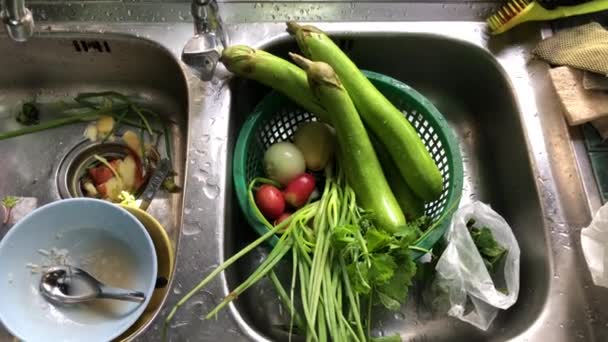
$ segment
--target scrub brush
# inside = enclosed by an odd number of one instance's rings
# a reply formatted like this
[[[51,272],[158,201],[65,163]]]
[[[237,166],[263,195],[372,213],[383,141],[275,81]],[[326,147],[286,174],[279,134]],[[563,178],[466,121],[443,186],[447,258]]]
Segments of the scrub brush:
[[[596,0],[573,6],[561,6],[552,10],[548,10],[541,6],[538,2],[529,0],[511,0],[494,14],[487,19],[487,24],[489,25],[492,34],[499,34],[505,32],[515,26],[528,21],[539,21],[550,20],[608,10],[608,0]]]

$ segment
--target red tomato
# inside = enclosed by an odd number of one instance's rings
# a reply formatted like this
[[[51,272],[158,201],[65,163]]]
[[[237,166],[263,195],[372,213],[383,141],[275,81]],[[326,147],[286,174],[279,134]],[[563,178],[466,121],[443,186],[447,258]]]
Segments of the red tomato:
[[[257,191],[255,195],[255,201],[259,209],[265,217],[270,220],[274,220],[280,217],[283,213],[285,209],[285,201],[283,195],[280,190],[276,187],[268,184],[263,184]]]
[[[285,201],[293,207],[298,208],[302,207],[308,200],[315,188],[315,180],[313,176],[307,173],[303,173],[292,180],[288,183],[285,189],[284,193]]]
[[[104,183],[114,176],[112,172],[108,167],[102,165],[97,167],[88,169],[88,172],[95,185],[99,185]]]

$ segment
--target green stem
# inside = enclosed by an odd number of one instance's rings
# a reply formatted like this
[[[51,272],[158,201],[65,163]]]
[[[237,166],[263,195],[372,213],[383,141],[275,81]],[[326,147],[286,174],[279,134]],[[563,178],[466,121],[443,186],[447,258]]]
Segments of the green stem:
[[[328,331],[331,336],[333,341],[343,341],[344,339],[338,326],[338,322],[336,320],[336,315],[337,317],[335,298],[331,292],[331,288],[333,284],[331,284],[331,273],[325,264],[325,270],[323,270],[324,275],[322,276],[325,280],[322,284],[322,300],[324,305],[320,308],[325,310],[325,314],[327,322]]]
[[[222,309],[246,290],[265,276],[269,272],[273,269],[276,264],[281,261],[283,257],[290,249],[292,245],[290,240],[285,240],[286,235],[284,235],[275,246],[264,262],[244,281],[235,289],[228,294],[219,305],[218,305],[210,312],[209,312],[205,318],[209,319],[216,316],[218,312],[222,310]]]
[[[90,92],[80,93],[76,96],[74,100],[79,103],[86,102],[90,102],[89,99],[96,98],[116,98],[120,100],[125,103],[131,103],[127,96],[117,92],[113,91],[105,91],[103,92]]]
[[[130,107],[130,109],[134,111],[139,117],[143,123],[146,129],[151,136],[154,135],[153,131],[147,119],[146,118],[137,106],[133,104],[131,104]]]
[[[113,126],[111,131],[106,135],[103,138],[101,142],[101,143],[105,143],[109,137],[113,135],[116,131],[121,123],[124,119],[128,112],[127,110],[123,110],[120,115],[116,118],[116,122]]]
[[[219,266],[206,277],[195,287],[180,300],[172,309],[165,321],[163,329],[163,337],[166,333],[166,328],[179,308],[183,305],[195,294],[212,280],[220,273],[230,266],[235,262],[272,236],[278,231],[284,228],[287,221],[285,221],[278,225],[235,254]]]
[[[307,329],[306,339],[309,340],[311,339],[315,341],[319,340],[316,332],[313,325],[311,324],[313,316],[308,304],[308,297],[306,296],[308,292],[308,286],[310,273],[308,272],[310,269],[310,264],[304,260],[300,259],[302,263],[298,268],[300,281],[300,294],[302,301],[302,308],[306,319]]]
[[[172,152],[171,137],[171,133],[169,129],[166,124],[162,124],[165,147],[165,151],[168,157],[170,164],[173,165],[172,160]]]
[[[428,249],[427,249],[420,247],[412,245],[411,244],[408,248],[412,250],[421,252],[425,253],[429,253],[432,252]]]
[[[290,302],[293,306],[295,290],[297,274],[297,269],[299,264],[298,259],[299,261],[297,250],[296,248],[292,248],[292,275],[290,293]],[[293,331],[294,313],[296,313],[295,308],[292,312],[290,320],[289,338],[290,342],[291,342],[291,338]],[[300,325],[300,331],[305,332],[307,327],[303,324]],[[294,238],[294,244],[296,241]],[[293,239],[293,234],[292,237]]]
[[[141,129],[145,129],[147,128],[143,125],[137,122],[127,118],[123,119],[124,124],[137,128]],[[157,134],[163,133],[160,130],[156,129],[152,129],[153,132]],[[115,117],[117,116],[114,114],[107,114]]]
[[[367,336],[368,340],[371,340],[371,325],[372,311],[373,297],[374,289],[372,288],[368,299],[368,303],[367,322]]]
[[[327,204],[329,200],[329,195],[331,188],[331,177],[327,177],[324,192],[320,200],[321,204],[318,212],[313,223],[314,230],[317,235],[315,240],[316,242],[311,270],[310,289],[309,295],[311,312],[317,312],[320,295],[320,287],[322,279],[322,271],[321,267],[325,264],[327,255],[327,248],[329,245],[329,239],[325,239],[326,233],[326,220],[327,222],[326,212]],[[316,317],[313,316],[313,320],[310,324],[314,326],[316,322]]]
[[[281,300],[288,310],[289,311],[292,322],[295,320],[295,324],[301,329],[303,328],[301,318],[294,308],[293,304],[293,300],[288,295],[274,271],[271,270],[269,274],[269,278],[273,284]],[[290,326],[290,336],[292,330]]]
[[[24,127],[20,129],[12,131],[0,133],[0,140],[2,140],[42,131],[67,125],[76,123],[81,122],[93,121],[99,118],[99,114],[86,114],[82,115],[75,115],[61,118],[49,121],[36,125]]]
[[[342,271],[342,280],[349,303],[352,310],[353,318],[354,318],[358,336],[361,341],[365,341],[365,333],[364,333],[360,315],[359,303],[356,302],[354,292],[352,288],[350,283],[350,279],[345,266],[343,258],[339,256],[339,264]]]

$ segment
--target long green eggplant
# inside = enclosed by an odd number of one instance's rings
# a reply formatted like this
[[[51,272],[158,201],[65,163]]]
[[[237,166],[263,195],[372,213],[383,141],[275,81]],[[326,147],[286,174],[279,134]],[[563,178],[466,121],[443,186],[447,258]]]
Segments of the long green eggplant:
[[[440,171],[416,131],[399,110],[381,94],[349,58],[324,32],[313,26],[301,26],[293,22],[287,22],[288,31],[294,35],[299,46],[305,56],[313,60],[328,63],[334,69],[354,103],[364,122],[380,140],[390,154],[393,161],[401,174],[413,191],[423,200],[430,201],[439,197],[443,187],[443,180]]]
[[[316,115],[321,121],[328,122],[326,119],[326,111],[319,105],[318,100],[314,98],[308,86],[306,74],[302,69],[290,62],[262,50],[255,49],[244,45],[234,45],[223,50],[221,60],[228,70],[239,76],[255,80],[282,93],[303,108]]]
[[[386,149],[374,135],[370,133],[370,139],[382,168],[385,177],[401,209],[407,220],[413,220],[424,215],[425,211],[424,203],[410,188],[399,172]]]
[[[295,54],[290,54],[293,60],[306,71],[310,88],[324,108],[331,114],[330,121],[335,130],[339,149],[340,164],[346,175],[346,179],[355,192],[358,204],[364,209],[372,212],[374,221],[378,228],[391,232],[395,232],[403,228],[406,222],[405,217],[383,174],[382,169],[366,130],[353,102],[330,65],[322,62],[314,62]]]

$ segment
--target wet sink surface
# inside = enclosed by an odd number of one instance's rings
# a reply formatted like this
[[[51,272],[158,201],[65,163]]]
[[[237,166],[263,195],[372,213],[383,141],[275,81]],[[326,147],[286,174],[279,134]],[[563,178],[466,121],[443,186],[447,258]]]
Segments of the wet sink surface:
[[[504,340],[516,336],[527,329],[539,317],[548,292],[549,264],[539,197],[536,192],[525,140],[514,96],[508,80],[494,58],[479,47],[448,38],[422,34],[382,35],[366,34],[362,36],[339,35],[334,38],[360,68],[383,73],[409,84],[431,100],[448,120],[459,140],[464,162],[465,182],[462,204],[475,199],[491,204],[512,226],[521,248],[521,289],[518,304],[498,316],[491,329],[485,333],[470,326],[450,319],[436,320],[426,314],[421,301],[414,297],[410,299],[410,304],[397,313],[381,312],[376,314],[375,334],[389,335],[398,332],[403,337],[414,340]],[[250,324],[270,338],[282,338],[273,326],[281,323],[281,312],[266,292],[273,292],[270,284],[260,286],[241,297],[235,306]],[[234,93],[230,121],[230,138],[233,142],[243,121],[268,89],[250,81],[237,80],[231,85]],[[245,233],[240,223],[243,218],[227,221],[226,232],[233,231],[226,243],[229,250],[237,250],[253,237]],[[287,58],[287,51],[300,51],[291,40],[281,40],[263,47],[268,51]],[[240,264],[239,269],[229,277],[231,287],[251,272],[260,255]],[[240,215],[236,197],[227,193],[227,208],[232,208],[232,215]],[[262,256],[265,250],[258,250]]]
[[[461,143],[466,175],[463,202],[478,199],[489,203],[510,222],[521,247],[521,286],[519,302],[508,311],[500,313],[490,330],[484,333],[453,319],[431,319],[414,296],[400,313],[378,313],[375,334],[399,332],[405,340],[426,341],[454,340],[535,341],[608,340],[607,315],[608,290],[593,287],[580,250],[580,228],[590,222],[590,211],[599,204],[589,205],[588,175],[580,173],[573,150],[585,149],[575,131],[566,126],[544,63],[530,59],[530,51],[541,40],[541,26],[529,24],[497,37],[488,36],[481,18],[457,16],[449,5],[438,19],[433,8],[446,8],[439,2],[419,5],[430,9],[426,17],[408,9],[418,20],[452,20],[448,21],[415,21],[394,11],[372,17],[366,7],[352,9],[347,2],[325,7],[332,22],[318,22],[318,26],[333,35],[362,68],[382,72],[409,84],[431,99],[449,121]],[[254,83],[233,79],[220,66],[217,79],[204,83],[177,63],[184,42],[192,36],[192,23],[81,24],[60,16],[46,31],[20,47],[0,34],[0,104],[0,130],[8,129],[14,122],[5,118],[24,99],[48,99],[69,98],[81,91],[116,90],[131,94],[142,94],[155,109],[176,121],[173,136],[179,183],[185,183],[183,196],[162,197],[149,209],[164,222],[175,243],[181,229],[175,277],[170,295],[156,320],[137,340],[160,341],[160,328],[170,309],[210,271],[255,237],[240,213],[231,182],[231,158],[237,134],[244,118],[269,90]],[[272,326],[285,322],[284,312],[277,305],[276,296],[265,280],[211,320],[201,320],[268,252],[261,247],[194,296],[174,317],[169,338],[173,341],[251,341],[284,340],[286,336]],[[0,192],[25,196],[27,207],[34,207],[59,198],[55,176],[59,161],[80,142],[83,125],[35,135],[37,139],[22,138],[0,142]],[[287,37],[284,22],[263,22],[262,17],[249,17],[252,11],[271,16],[268,6],[224,2],[228,17],[226,30],[232,44],[245,44],[283,55],[296,47]],[[93,49],[86,53],[75,51],[74,40],[93,40],[108,41],[112,52],[108,54]],[[56,32],[98,31],[103,28],[105,34],[65,34]],[[477,12],[470,3],[454,4],[467,12]],[[157,43],[135,38],[134,34],[149,37]],[[326,20],[315,16],[312,11],[308,20]],[[372,3],[374,9],[389,5]],[[0,328],[0,340],[8,335]],[[396,22],[372,22],[367,20],[390,20]]]
[[[19,128],[14,117],[24,101],[37,101],[41,103],[63,100],[68,102],[80,92],[115,91],[139,98],[146,106],[167,117],[173,122],[170,126],[173,155],[173,168],[177,172],[176,183],[184,185],[188,116],[188,90],[184,75],[178,63],[167,50],[152,42],[127,36],[85,34],[73,35],[54,34],[32,39],[25,44],[17,44],[6,38],[0,39],[0,71],[0,132]],[[12,222],[16,221],[32,209],[61,198],[59,189],[58,168],[65,156],[71,153],[85,142],[83,133],[86,123],[82,123],[53,129],[0,142],[0,155],[4,157],[0,167],[0,196],[12,195],[22,197],[16,209]],[[159,191],[148,211],[164,225],[175,249],[180,233],[183,196]],[[54,114],[41,112],[41,121],[52,118]],[[164,145],[160,144],[162,154]]]

